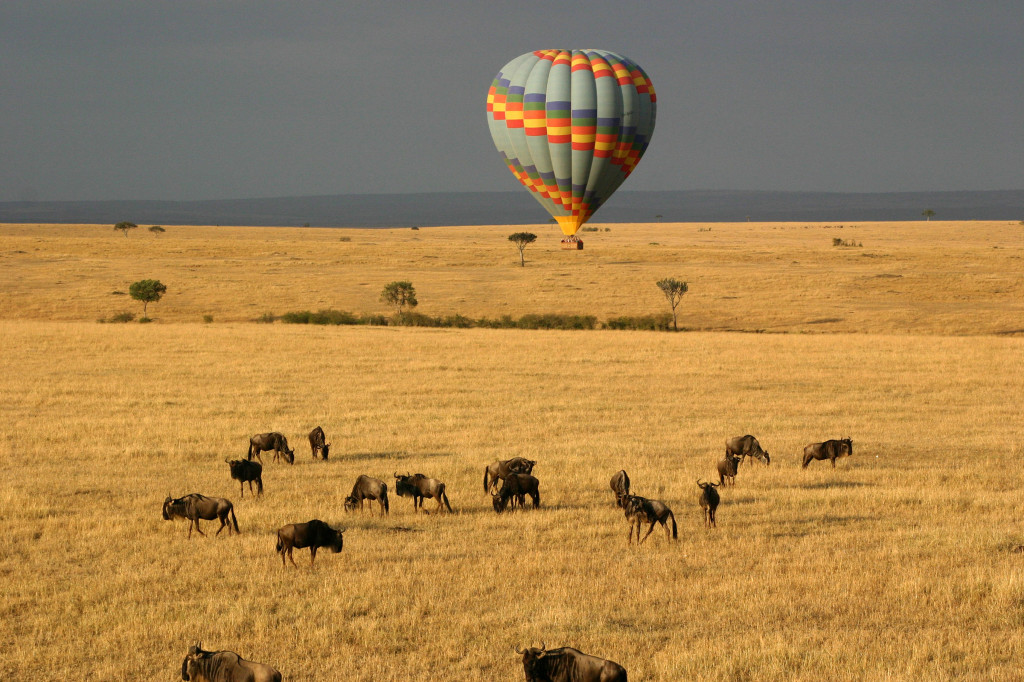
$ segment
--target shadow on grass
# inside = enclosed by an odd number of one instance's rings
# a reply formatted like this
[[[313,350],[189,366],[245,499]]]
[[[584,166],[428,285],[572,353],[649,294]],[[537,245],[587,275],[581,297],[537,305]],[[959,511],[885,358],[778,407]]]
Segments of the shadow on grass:
[[[857,481],[826,481],[817,483],[790,485],[789,488],[809,489],[807,490],[838,488],[836,489],[848,488],[871,487],[877,487],[877,484]]]

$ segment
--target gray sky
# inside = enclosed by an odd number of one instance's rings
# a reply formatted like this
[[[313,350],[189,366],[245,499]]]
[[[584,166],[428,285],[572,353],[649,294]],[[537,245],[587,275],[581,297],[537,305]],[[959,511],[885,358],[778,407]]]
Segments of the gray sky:
[[[497,70],[515,56],[537,48],[602,48],[625,54],[645,67],[658,92],[658,119],[651,146],[624,190],[722,189],[864,191],[1024,189],[1024,6],[1015,2],[923,2],[802,0],[787,2],[527,1],[494,3],[486,0],[319,2],[268,0],[129,0],[3,0],[0,4],[0,200],[203,199],[347,193],[520,190],[490,142],[485,116],[485,94]]]

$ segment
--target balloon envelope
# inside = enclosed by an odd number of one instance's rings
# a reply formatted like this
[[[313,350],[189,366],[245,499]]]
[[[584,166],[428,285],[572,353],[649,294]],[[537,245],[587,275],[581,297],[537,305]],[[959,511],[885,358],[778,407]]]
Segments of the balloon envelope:
[[[526,53],[504,65],[493,81],[487,95],[487,117],[492,139],[509,169],[558,222],[566,235],[573,235],[615,191],[636,166],[649,144],[656,119],[656,94],[648,76],[634,61],[609,51],[548,49]]]

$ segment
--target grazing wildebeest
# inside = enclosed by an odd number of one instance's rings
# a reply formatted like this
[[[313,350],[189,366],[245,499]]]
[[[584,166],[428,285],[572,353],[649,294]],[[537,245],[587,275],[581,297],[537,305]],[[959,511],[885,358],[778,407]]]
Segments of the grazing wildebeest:
[[[720,501],[719,493],[715,489],[719,484],[709,483],[702,483],[698,477],[697,484],[702,491],[699,498],[699,503],[703,510],[705,523],[706,527],[716,527],[716,511]]]
[[[282,678],[280,672],[268,665],[243,659],[236,653],[229,651],[203,651],[200,643],[190,647],[182,665],[181,680],[188,682],[281,682]]]
[[[362,512],[363,505],[365,499],[372,515],[372,501],[376,500],[380,506],[382,516],[389,512],[388,489],[387,485],[381,480],[364,475],[359,475],[353,487],[350,496],[346,497],[344,504],[346,512],[352,511],[358,506]]]
[[[485,468],[484,479],[484,491],[493,493],[492,489],[497,487],[498,481],[504,481],[507,476],[512,473],[532,474],[536,461],[530,460],[520,457],[516,457],[508,460],[496,461]]]
[[[289,448],[286,438],[281,433],[275,432],[269,432],[251,436],[247,459],[251,461],[254,455],[262,462],[260,454],[263,451],[274,451],[274,461],[277,461],[279,456],[284,458],[289,464],[293,464],[294,460],[294,451]]]
[[[616,505],[623,509],[624,497],[629,495],[630,489],[630,480],[625,470],[620,470],[611,478],[610,485],[616,497]]]
[[[805,447],[802,468],[806,468],[811,460],[831,460],[832,468],[835,468],[835,460],[840,457],[845,456],[852,456],[852,440],[848,438],[839,440],[830,440],[820,443],[814,443]]]
[[[240,482],[241,495],[244,499],[244,483],[248,481],[251,494],[253,481],[257,483],[257,495],[262,495],[263,491],[262,474],[262,466],[259,462],[255,462],[246,460],[231,460],[225,459],[225,463],[229,463],[231,478]]]
[[[528,648],[522,651],[516,646],[514,651],[522,656],[526,682],[628,682],[626,670],[620,665],[612,661],[585,654],[573,648],[565,647],[547,650],[543,642],[541,648]]]
[[[314,563],[318,547],[328,547],[334,554],[342,551],[344,529],[335,530],[326,523],[316,518],[305,523],[290,524],[278,529],[276,551],[282,555],[282,562],[285,567],[285,555],[297,568],[292,555],[293,548],[304,548],[309,547],[311,551],[311,568]]]
[[[735,479],[738,469],[739,464],[743,459],[737,455],[730,455],[718,462],[717,468],[720,480],[718,485],[722,485],[728,481],[731,485],[735,485]]]
[[[443,504],[449,512],[453,512],[445,492],[445,484],[435,479],[429,478],[422,474],[407,475],[399,475],[396,471],[394,475],[396,480],[395,489],[399,496],[412,496],[414,501],[414,511],[418,511],[423,505],[423,498],[434,498],[437,502],[437,510],[440,510]]]
[[[525,507],[525,496],[530,495],[535,509],[540,505],[539,480],[531,475],[515,473],[511,473],[505,479],[501,488],[498,493],[492,495],[492,503],[496,512],[500,513],[504,511],[510,500],[512,501],[512,509],[514,510],[516,506]]]
[[[670,508],[661,501],[648,499],[640,496],[627,495],[623,497],[622,506],[626,517],[630,524],[629,544],[631,544],[634,526],[636,530],[636,536],[640,545],[651,533],[656,523],[660,523],[666,529],[666,538],[677,539],[677,526],[673,513]],[[640,535],[641,525],[646,522],[650,524],[647,534],[641,540]],[[671,519],[671,534],[668,523]]]
[[[312,451],[312,457],[315,460],[319,451],[324,461],[328,460],[330,444],[325,442],[325,435],[323,430],[320,426],[316,426],[309,434],[309,440]]]
[[[184,518],[189,521],[188,535],[190,539],[193,526],[202,535],[206,535],[200,529],[199,520],[209,520],[220,519],[221,525],[216,534],[217,536],[227,525],[230,535],[232,531],[240,533],[231,501],[224,498],[217,498],[207,497],[197,493],[193,493],[180,498],[173,499],[168,495],[163,505],[162,515],[164,520],[172,520],[176,517]]]
[[[751,435],[744,435],[744,436],[732,438],[726,441],[726,458],[736,455],[739,456],[741,462],[747,457],[753,457],[763,462],[766,466],[770,464],[770,457],[768,452],[762,449],[757,439]]]

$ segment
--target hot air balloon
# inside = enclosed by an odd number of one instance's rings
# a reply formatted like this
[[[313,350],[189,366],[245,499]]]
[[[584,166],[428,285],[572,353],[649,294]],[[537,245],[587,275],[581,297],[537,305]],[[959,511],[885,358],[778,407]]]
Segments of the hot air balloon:
[[[492,139],[508,168],[557,221],[566,236],[562,244],[567,248],[583,248],[575,234],[632,172],[649,145],[656,119],[656,95],[649,77],[634,61],[610,51],[547,49],[526,53],[505,64],[494,79],[487,95],[487,117]]]

